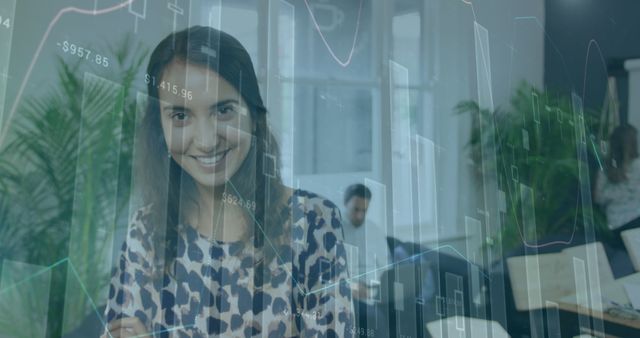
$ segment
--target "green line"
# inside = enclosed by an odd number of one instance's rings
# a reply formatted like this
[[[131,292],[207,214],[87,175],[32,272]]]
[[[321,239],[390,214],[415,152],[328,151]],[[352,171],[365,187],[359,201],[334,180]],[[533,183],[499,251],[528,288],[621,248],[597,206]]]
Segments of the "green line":
[[[594,152],[596,156],[596,158],[600,167],[601,171],[604,171],[604,169],[600,160],[597,149],[595,145],[595,144],[591,138],[591,142],[594,149]]]
[[[68,261],[69,257],[62,259],[43,269],[28,277],[0,290],[0,295],[2,295],[6,292],[17,287],[46,272],[50,270],[51,270],[57,266],[62,264]]]
[[[42,274],[66,262],[71,270],[74,276],[79,283],[83,291],[87,297],[94,311],[104,327],[106,327],[106,324],[101,313],[98,310],[96,305],[85,286],[82,282],[80,277],[75,267],[69,257],[66,257],[39,271],[28,277],[0,290],[0,296],[6,292],[17,287]],[[150,333],[149,334],[136,336],[137,337],[143,337],[150,336],[161,333],[166,332],[170,332],[185,328],[192,327],[196,325],[188,325],[168,329]],[[106,330],[109,337],[113,338],[110,332]]]
[[[69,260],[69,266],[71,270],[76,278],[82,289],[89,301],[94,311],[105,328],[107,326],[107,324],[104,320],[104,319],[98,310],[96,305],[91,296],[88,292],[77,271],[71,260]],[[113,336],[109,333],[111,332],[107,332],[111,338],[113,338]]]

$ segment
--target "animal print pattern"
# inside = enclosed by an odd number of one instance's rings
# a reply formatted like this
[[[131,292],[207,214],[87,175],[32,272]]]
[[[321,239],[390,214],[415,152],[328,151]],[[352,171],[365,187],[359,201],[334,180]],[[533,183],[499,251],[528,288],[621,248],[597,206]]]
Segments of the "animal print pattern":
[[[254,259],[260,259],[251,240],[228,243],[208,240],[189,225],[180,225],[174,275],[162,274],[163,278],[152,278],[153,247],[151,241],[149,221],[150,206],[138,210],[133,218],[117,265],[114,269],[110,287],[106,316],[108,322],[121,317],[137,317],[155,337],[207,337],[211,336],[232,337],[351,337],[353,330],[353,315],[350,291],[347,280],[346,254],[342,241],[339,209],[331,202],[312,193],[297,189],[290,199],[291,245],[285,249],[288,254],[270,263],[261,285],[254,285]]]

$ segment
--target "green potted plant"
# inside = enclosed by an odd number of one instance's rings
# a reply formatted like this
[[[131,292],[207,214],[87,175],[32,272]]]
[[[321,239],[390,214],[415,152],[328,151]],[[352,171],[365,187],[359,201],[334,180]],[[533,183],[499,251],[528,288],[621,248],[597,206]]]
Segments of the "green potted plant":
[[[497,187],[504,192],[506,206],[500,235],[501,241],[495,241],[489,238],[486,244],[501,242],[504,253],[526,244],[545,245],[545,239],[563,237],[569,240],[584,233],[582,204],[580,199],[579,164],[577,153],[574,116],[571,97],[550,91],[540,91],[523,82],[512,95],[510,108],[491,111],[481,109],[475,101],[463,101],[457,105],[456,110],[459,114],[472,113],[473,121],[470,140],[467,146],[474,164],[476,181],[482,183],[482,141],[494,140],[495,163],[498,167],[484,167],[488,170],[495,170],[497,174]],[[598,143],[592,133],[598,129],[599,113],[585,109],[584,114],[590,177],[591,182],[597,170],[601,170],[602,161]],[[534,192],[535,229],[524,229],[522,218],[521,184],[528,186]],[[598,236],[608,237],[608,232],[602,210],[589,206],[593,212],[595,229]],[[538,239],[534,244],[527,241],[533,238]]]
[[[57,337],[67,332],[93,311],[94,296],[104,291],[109,277],[109,267],[104,264],[104,256],[110,254],[109,240],[95,233],[95,224],[102,222],[108,214],[127,215],[131,180],[131,166],[136,107],[134,82],[148,53],[144,47],[128,38],[111,49],[109,74],[100,75],[121,86],[117,95],[101,81],[87,82],[80,63],[69,64],[61,59],[58,64],[58,83],[48,95],[26,98],[19,108],[16,121],[11,127],[7,144],[0,151],[0,260],[19,261],[50,268],[51,278],[47,316],[47,336]],[[30,293],[23,288],[1,292],[0,297],[11,302],[0,301],[0,332],[7,332],[16,337],[29,337],[29,331],[18,325],[20,318],[12,318],[13,313],[30,313]],[[82,116],[82,108],[102,112],[104,116]],[[86,257],[71,270],[69,256]],[[84,282],[80,290],[70,273],[76,273]],[[106,199],[115,200],[111,209],[100,210]],[[115,144],[119,147],[115,151],[110,147]],[[121,118],[109,118],[116,113]],[[74,235],[70,230],[74,221]]]

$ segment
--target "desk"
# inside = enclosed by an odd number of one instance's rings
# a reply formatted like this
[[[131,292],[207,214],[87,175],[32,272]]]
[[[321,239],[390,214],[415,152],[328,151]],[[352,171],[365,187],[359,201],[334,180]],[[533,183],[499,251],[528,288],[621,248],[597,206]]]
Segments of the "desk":
[[[457,316],[454,316],[443,319],[434,321],[426,324],[427,330],[432,337],[465,337],[484,338],[488,337],[499,338],[509,338],[508,334],[500,324],[496,322],[481,319]]]
[[[601,292],[602,298],[599,303],[596,303],[593,310],[582,305],[578,304],[576,294],[564,297],[558,300],[558,307],[562,319],[563,335],[572,334],[576,332],[564,332],[569,327],[579,328],[579,317],[594,319],[594,318],[603,320],[606,336],[631,337],[640,337],[640,312],[635,313],[630,311],[628,317],[619,311],[615,311],[615,307],[610,303],[613,302],[620,304],[630,304],[623,284],[630,283],[635,283],[640,284],[640,273],[636,273],[619,279],[607,285],[601,286]]]

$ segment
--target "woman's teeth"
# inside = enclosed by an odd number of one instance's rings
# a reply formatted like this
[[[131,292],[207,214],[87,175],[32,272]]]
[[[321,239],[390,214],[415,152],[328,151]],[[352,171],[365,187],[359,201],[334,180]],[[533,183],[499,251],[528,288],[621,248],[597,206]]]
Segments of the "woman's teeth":
[[[218,163],[227,154],[228,150],[219,153],[213,156],[207,157],[201,157],[203,156],[196,157],[196,159],[205,165],[214,165]]]

